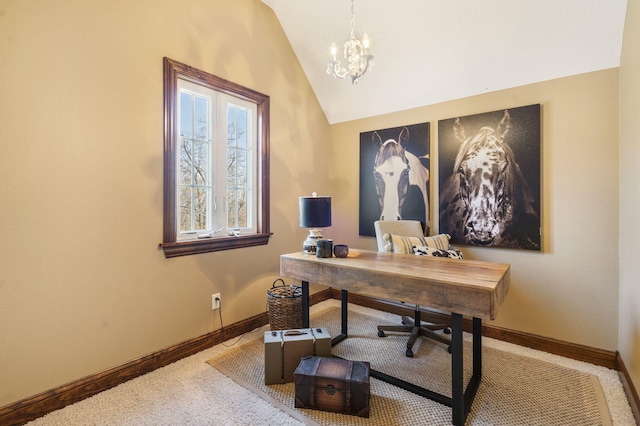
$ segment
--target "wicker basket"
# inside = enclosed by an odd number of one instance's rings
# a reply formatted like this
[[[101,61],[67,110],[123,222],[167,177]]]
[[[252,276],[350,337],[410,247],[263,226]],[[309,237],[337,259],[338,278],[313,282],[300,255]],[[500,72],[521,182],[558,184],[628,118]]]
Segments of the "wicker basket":
[[[268,304],[268,311],[270,327],[271,330],[282,330],[297,329],[302,327],[302,287],[293,285],[286,286],[282,279],[276,279],[273,284],[271,289],[267,290]],[[278,281],[283,285],[277,286]]]

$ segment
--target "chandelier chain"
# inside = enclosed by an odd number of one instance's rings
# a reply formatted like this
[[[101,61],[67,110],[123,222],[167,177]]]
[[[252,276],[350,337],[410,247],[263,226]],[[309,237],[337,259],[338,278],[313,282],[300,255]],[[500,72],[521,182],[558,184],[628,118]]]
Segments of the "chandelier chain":
[[[351,31],[350,38],[353,39],[355,38],[354,32],[355,24],[355,0],[351,0],[351,13],[350,26]]]
[[[332,58],[327,65],[327,73],[339,79],[349,79],[352,84],[356,84],[359,78],[363,76],[373,65],[373,55],[369,53],[369,40],[365,32],[362,41],[358,40],[355,36],[355,0],[351,0],[350,39],[344,43],[343,55],[347,62],[347,68],[342,67],[341,63],[336,59],[337,49],[335,43],[332,44],[331,49]]]

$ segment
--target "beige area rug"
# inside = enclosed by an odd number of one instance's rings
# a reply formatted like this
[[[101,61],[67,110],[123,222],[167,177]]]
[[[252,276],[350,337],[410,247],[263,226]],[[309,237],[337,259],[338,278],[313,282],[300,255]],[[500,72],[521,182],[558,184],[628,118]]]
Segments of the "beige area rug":
[[[591,425],[611,425],[611,419],[598,378],[594,375],[484,346],[483,351],[483,377],[467,420],[466,425],[560,425],[564,426]],[[385,425],[410,424],[443,425],[451,424],[451,408],[378,380],[371,377],[371,417],[367,419],[358,417],[314,410],[294,408],[294,383],[264,386],[264,347],[262,339],[257,339],[213,358],[208,363],[241,385],[307,424],[339,425]],[[445,345],[429,340],[419,340],[414,347],[415,358],[408,358],[404,355],[407,335],[389,333],[385,338],[377,337],[376,325],[390,322],[360,313],[349,311],[349,338],[333,347],[333,354],[344,358],[371,362],[372,368],[448,396],[451,392],[450,356]],[[312,325],[326,327],[334,337],[340,330],[340,308],[329,308],[312,316]],[[465,333],[465,384],[471,375],[471,336]]]

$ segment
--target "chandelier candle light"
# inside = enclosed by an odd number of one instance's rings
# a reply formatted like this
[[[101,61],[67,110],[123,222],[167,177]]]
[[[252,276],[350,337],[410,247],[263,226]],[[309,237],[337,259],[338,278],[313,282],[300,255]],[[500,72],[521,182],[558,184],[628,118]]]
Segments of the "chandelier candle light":
[[[307,237],[303,244],[303,251],[308,254],[316,254],[317,246],[317,241],[323,238],[322,231],[318,228],[331,226],[331,197],[325,196],[319,196],[314,192],[311,197],[299,197],[299,226],[305,228],[311,228]]]
[[[350,39],[344,43],[344,57],[348,62],[348,69],[343,68],[340,62],[336,59],[337,49],[335,42],[332,44],[331,49],[332,60],[327,64],[327,73],[337,78],[342,79],[348,78],[352,84],[356,84],[359,78],[365,74],[369,68],[373,66],[373,62],[374,56],[369,53],[369,40],[365,32],[362,42],[355,37],[354,30],[355,23],[354,14],[354,0],[351,0],[351,18],[350,22],[351,30]]]

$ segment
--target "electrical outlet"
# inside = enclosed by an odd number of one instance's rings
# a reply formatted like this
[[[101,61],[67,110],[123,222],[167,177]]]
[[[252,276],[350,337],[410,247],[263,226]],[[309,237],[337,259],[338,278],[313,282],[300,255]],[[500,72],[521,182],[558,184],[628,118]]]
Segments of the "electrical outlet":
[[[212,310],[215,310],[220,309],[221,302],[221,298],[220,293],[217,293],[212,295]]]

